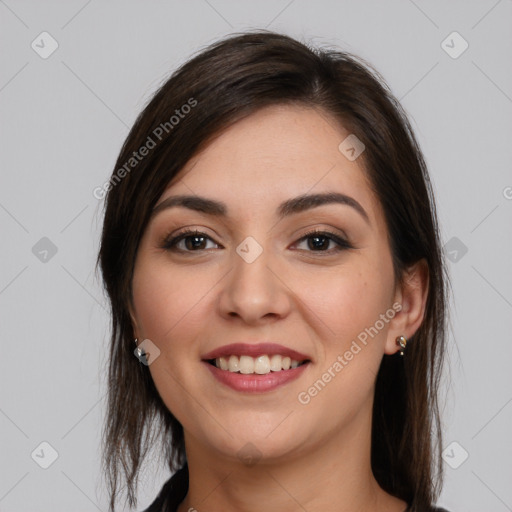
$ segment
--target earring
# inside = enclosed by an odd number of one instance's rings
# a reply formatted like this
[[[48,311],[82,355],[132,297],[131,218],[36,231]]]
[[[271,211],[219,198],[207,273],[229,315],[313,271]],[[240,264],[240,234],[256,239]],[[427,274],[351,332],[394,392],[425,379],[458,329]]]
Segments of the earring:
[[[142,348],[138,347],[136,349],[136,354],[139,359],[141,358],[144,353]],[[138,341],[138,340],[136,337],[134,340],[135,345],[137,345]]]
[[[401,347],[400,354],[402,356],[404,355],[404,351],[406,347],[407,341],[407,340],[404,336],[400,336],[396,338],[396,345]]]

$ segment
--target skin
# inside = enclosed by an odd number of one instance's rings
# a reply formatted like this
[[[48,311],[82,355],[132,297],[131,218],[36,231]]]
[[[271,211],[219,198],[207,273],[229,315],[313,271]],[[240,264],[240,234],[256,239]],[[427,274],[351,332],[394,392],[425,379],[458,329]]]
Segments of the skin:
[[[224,202],[229,212],[227,218],[217,218],[181,207],[166,208],[154,216],[142,238],[134,270],[132,320],[136,337],[151,340],[162,352],[148,367],[164,403],[183,425],[191,486],[178,510],[253,512],[264,510],[361,512],[366,511],[403,512],[407,504],[379,488],[370,467],[371,415],[376,375],[383,355],[397,352],[396,336],[411,337],[422,323],[428,288],[428,272],[423,261],[410,268],[403,285],[395,281],[382,208],[367,182],[360,159],[350,162],[337,148],[349,133],[325,112],[296,106],[272,106],[259,111],[225,130],[179,172],[157,203],[177,194],[193,194]],[[233,390],[216,381],[201,361],[201,356],[216,348],[234,342],[256,343],[268,339],[307,354],[312,362],[299,378],[271,392],[250,395]],[[298,393],[306,391],[350,346],[360,333],[377,321],[396,301],[402,308],[327,385],[306,406],[298,402]],[[360,203],[369,216],[369,223],[351,206],[330,203],[280,220],[275,216],[279,203],[299,195],[335,191],[349,195]],[[163,249],[161,240],[185,227],[202,231],[207,237],[203,244],[178,242],[182,252]],[[323,239],[323,249],[300,238],[312,228],[331,231],[347,239],[353,248],[335,252],[336,242]],[[235,252],[238,245],[250,235],[264,250],[253,263],[248,263]],[[255,465],[247,465],[237,454],[250,441],[261,457]]]

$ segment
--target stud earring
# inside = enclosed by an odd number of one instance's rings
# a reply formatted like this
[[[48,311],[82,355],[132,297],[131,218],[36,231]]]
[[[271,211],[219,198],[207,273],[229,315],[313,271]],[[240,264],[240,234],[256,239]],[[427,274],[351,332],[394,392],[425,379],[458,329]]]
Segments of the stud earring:
[[[144,352],[142,348],[138,347],[136,349],[136,354],[139,359],[143,356]],[[136,337],[134,340],[135,345],[137,345],[138,341],[138,340]]]
[[[404,355],[404,351],[406,347],[407,343],[407,339],[403,336],[400,336],[396,338],[396,345],[401,347],[400,351],[400,355],[403,356]]]

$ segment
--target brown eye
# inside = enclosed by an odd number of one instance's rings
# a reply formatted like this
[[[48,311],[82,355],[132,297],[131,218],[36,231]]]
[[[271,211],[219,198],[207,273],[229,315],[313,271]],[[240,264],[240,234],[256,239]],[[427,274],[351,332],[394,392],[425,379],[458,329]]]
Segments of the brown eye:
[[[214,246],[219,246],[211,238],[204,233],[196,230],[187,230],[182,232],[174,237],[165,240],[161,248],[171,251],[173,250],[183,252],[197,252],[212,248],[207,246],[208,241],[213,242]]]
[[[322,252],[327,253],[338,252],[352,247],[347,241],[334,233],[326,231],[318,231],[314,230],[301,237],[298,243],[307,242],[307,250],[311,252]],[[332,250],[328,250],[330,246]]]

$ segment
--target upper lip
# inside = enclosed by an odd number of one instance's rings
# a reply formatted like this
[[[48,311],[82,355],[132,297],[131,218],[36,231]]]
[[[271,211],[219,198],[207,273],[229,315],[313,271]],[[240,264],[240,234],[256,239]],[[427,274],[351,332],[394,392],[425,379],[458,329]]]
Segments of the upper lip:
[[[259,343],[255,344],[241,343],[232,343],[213,350],[202,356],[202,360],[208,360],[235,355],[239,356],[244,355],[255,357],[263,355],[272,355],[277,354],[290,357],[293,360],[301,361],[310,360],[310,357],[297,351],[276,343]]]

